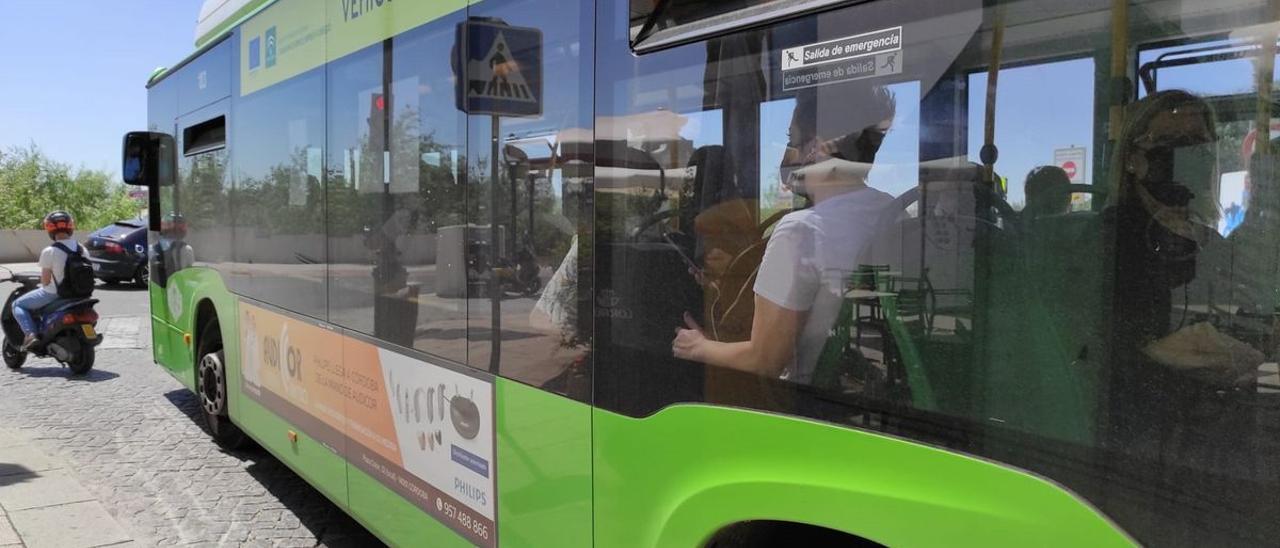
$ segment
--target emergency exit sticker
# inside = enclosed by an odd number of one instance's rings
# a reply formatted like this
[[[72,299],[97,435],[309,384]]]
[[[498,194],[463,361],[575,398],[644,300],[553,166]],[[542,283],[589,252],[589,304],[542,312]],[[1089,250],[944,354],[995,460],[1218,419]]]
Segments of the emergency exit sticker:
[[[903,69],[902,30],[900,26],[782,50],[781,64],[785,90],[790,90],[860,79],[901,73]]]

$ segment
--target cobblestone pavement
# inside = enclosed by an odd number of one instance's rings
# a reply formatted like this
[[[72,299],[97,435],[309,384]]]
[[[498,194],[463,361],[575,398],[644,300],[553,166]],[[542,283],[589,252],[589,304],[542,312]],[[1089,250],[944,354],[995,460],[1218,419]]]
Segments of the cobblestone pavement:
[[[0,368],[0,425],[19,433],[48,454],[64,460],[76,476],[140,545],[379,546],[377,539],[260,447],[232,454],[221,452],[199,427],[197,399],[152,362],[149,348],[102,348],[92,373],[81,379],[70,378],[67,370],[50,360],[31,360],[17,373]],[[151,335],[139,318],[132,317],[103,322],[107,339],[115,329],[124,338],[136,336],[136,346],[145,346]],[[132,318],[142,328],[130,333]]]

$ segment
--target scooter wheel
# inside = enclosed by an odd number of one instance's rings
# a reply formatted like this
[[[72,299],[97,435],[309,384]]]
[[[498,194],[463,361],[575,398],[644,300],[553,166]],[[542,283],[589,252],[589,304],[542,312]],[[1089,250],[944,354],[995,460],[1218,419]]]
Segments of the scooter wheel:
[[[75,360],[67,364],[73,375],[86,375],[92,368],[95,361],[95,350],[93,344],[81,343]]]
[[[2,350],[3,360],[6,366],[12,370],[17,370],[23,366],[27,358],[27,353],[21,350],[9,341],[5,340]]]

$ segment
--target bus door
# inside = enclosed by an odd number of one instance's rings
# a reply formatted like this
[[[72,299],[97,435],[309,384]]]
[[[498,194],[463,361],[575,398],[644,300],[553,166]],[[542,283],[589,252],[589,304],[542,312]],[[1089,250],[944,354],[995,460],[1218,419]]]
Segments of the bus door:
[[[226,138],[228,102],[224,100],[177,119],[177,175],[172,185],[160,187],[161,226],[150,256],[152,279],[161,290],[152,293],[153,318],[167,326],[169,341],[156,334],[157,341],[165,344],[169,351],[160,356],[160,363],[182,378],[187,378],[186,370],[193,365],[192,348],[186,343],[184,326],[192,325],[193,306],[189,298],[192,292],[183,286],[194,282],[184,271],[198,264],[210,262],[191,232],[194,223],[200,234],[213,234],[226,227],[205,226],[207,219],[219,218],[211,210],[227,207],[218,197],[225,196],[224,187],[229,184],[225,168],[227,159]],[[210,239],[209,245],[218,245]]]

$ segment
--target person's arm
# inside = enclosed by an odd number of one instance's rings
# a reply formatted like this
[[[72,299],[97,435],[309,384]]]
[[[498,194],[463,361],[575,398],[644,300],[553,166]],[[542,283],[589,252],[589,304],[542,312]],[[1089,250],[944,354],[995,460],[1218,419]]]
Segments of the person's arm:
[[[690,315],[684,315],[687,329],[677,328],[672,353],[678,357],[717,366],[741,370],[767,376],[778,376],[794,357],[799,332],[817,286],[816,279],[810,260],[815,254],[811,229],[796,217],[787,216],[778,223],[766,247],[754,288],[755,309],[753,314],[751,339],[747,341],[728,343],[707,339]]]
[[[53,272],[52,267],[55,259],[54,248],[50,247],[43,250],[38,260],[38,264],[41,269],[41,288],[53,284]]]
[[[792,360],[804,312],[790,310],[776,304],[760,295],[756,295],[751,337],[748,341],[728,343],[709,340],[686,313],[687,328],[677,328],[677,335],[673,345],[673,353],[680,358],[772,377],[777,377]]]

